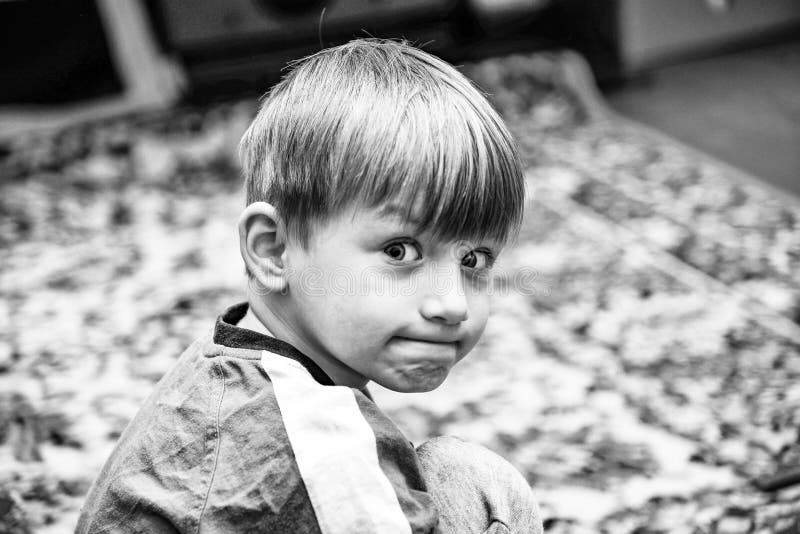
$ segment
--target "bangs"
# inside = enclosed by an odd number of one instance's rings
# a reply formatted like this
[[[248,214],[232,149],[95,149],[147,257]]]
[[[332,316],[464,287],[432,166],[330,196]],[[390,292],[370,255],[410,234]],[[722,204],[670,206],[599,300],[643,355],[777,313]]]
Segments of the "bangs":
[[[363,134],[340,141],[352,149],[334,174],[339,176],[338,185],[333,192],[337,208],[343,208],[354,198],[358,203],[372,208],[391,203],[400,206],[406,222],[413,223],[419,232],[429,232],[433,237],[447,241],[466,239],[479,241],[487,238],[504,244],[516,235],[521,222],[524,202],[524,185],[519,158],[513,141],[498,117],[488,117],[465,99],[426,98],[417,94],[405,106],[394,113],[383,113],[380,119],[361,124]]]

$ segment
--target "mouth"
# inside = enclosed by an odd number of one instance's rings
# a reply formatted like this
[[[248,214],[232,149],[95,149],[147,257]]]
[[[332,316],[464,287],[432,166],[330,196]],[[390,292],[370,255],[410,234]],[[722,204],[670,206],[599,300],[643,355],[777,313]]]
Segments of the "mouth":
[[[461,336],[448,335],[444,334],[442,335],[400,336],[395,336],[395,339],[434,344],[457,344],[461,341]]]
[[[401,351],[406,352],[414,359],[417,359],[435,364],[449,364],[453,362],[458,351],[459,341],[422,339],[397,336],[392,339],[392,344]]]
[[[395,389],[399,391],[429,391],[439,386],[445,379],[458,360],[459,350],[458,341],[433,341],[429,339],[421,339],[398,336],[391,338],[389,343],[393,356],[393,371],[396,376],[402,378],[399,383],[413,386]]]

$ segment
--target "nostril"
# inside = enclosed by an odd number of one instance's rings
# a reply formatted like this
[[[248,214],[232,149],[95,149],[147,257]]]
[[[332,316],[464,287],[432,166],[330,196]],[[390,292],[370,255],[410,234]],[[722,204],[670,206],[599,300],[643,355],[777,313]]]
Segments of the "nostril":
[[[462,310],[452,311],[446,311],[440,314],[432,317],[440,322],[450,325],[454,325],[464,321],[468,319],[468,313],[466,309]]]

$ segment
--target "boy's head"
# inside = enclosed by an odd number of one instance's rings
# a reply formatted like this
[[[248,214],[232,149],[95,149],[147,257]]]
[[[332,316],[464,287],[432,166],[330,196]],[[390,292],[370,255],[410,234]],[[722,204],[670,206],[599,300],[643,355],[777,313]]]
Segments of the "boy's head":
[[[518,228],[523,212],[524,190],[520,161],[509,132],[483,96],[451,65],[401,42],[367,39],[324,50],[295,64],[287,76],[273,88],[240,144],[248,204],[240,222],[241,250],[251,277],[251,307],[275,336],[295,344],[340,383],[355,385],[370,379],[392,389],[414,391],[433,389],[444,379],[451,366],[474,346],[484,327],[488,311],[488,270],[495,256]]]

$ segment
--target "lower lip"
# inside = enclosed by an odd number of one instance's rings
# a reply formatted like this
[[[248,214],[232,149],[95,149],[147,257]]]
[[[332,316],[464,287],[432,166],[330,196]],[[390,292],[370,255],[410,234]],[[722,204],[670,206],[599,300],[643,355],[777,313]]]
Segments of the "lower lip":
[[[407,351],[420,358],[429,361],[451,361],[455,358],[457,346],[457,343],[448,343],[432,342],[399,337],[395,337],[392,341],[393,345],[403,351]]]

